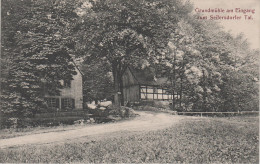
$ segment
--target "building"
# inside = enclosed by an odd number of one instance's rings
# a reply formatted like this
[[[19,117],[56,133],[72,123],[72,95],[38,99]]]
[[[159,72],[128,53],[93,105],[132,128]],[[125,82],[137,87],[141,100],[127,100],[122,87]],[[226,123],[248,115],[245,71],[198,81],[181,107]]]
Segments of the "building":
[[[61,83],[64,87],[64,88],[60,90],[60,94],[59,96],[55,96],[45,95],[45,98],[47,102],[48,108],[55,108],[61,110],[83,110],[83,84],[82,77],[83,75],[77,66],[75,64],[75,70],[77,74],[75,75],[73,75],[73,80],[62,80]]]
[[[122,77],[123,85],[123,91],[124,101],[127,102],[139,102],[145,100],[157,100],[161,101],[172,100],[172,93],[171,93],[169,88],[166,87],[169,82],[167,78],[154,78],[148,68],[144,70],[139,70],[128,67],[124,72]]]

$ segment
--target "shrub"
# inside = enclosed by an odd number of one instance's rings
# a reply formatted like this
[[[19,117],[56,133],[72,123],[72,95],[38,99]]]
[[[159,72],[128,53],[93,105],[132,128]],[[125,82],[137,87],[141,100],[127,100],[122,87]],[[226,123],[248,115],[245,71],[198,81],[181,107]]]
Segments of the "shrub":
[[[168,101],[154,101],[153,106],[154,107],[161,108],[165,109],[170,110],[170,102]]]
[[[18,122],[18,118],[12,117],[7,119],[6,120],[5,125],[6,127],[10,127],[17,128]]]
[[[103,110],[102,110],[98,108],[94,109],[90,109],[88,110],[90,114],[91,114],[96,117],[107,117],[109,114],[107,109]]]
[[[114,116],[120,117],[122,118],[129,117],[133,117],[137,115],[135,114],[133,109],[128,107],[124,106],[119,107],[119,106],[112,105],[107,108],[109,115]]]
[[[148,111],[158,111],[158,108],[146,105],[146,106],[143,107],[143,110]]]
[[[85,121],[84,119],[82,119],[74,121],[74,124],[78,124],[83,125]]]
[[[128,117],[133,117],[137,115],[135,114],[133,109],[128,107],[122,106],[121,109],[121,113],[122,117],[125,117],[123,118]]]
[[[107,109],[109,115],[116,116],[121,116],[121,108],[119,106],[111,105],[112,106],[108,106]]]

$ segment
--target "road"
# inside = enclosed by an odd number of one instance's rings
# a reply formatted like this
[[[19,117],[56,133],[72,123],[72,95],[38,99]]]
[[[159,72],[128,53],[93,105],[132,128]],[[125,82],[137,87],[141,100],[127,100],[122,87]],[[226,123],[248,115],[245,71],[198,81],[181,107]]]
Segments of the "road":
[[[61,142],[78,139],[84,137],[106,134],[123,131],[136,132],[150,131],[162,129],[169,127],[177,123],[185,117],[182,116],[172,115],[165,113],[154,113],[141,111],[135,112],[141,116],[134,118],[135,119],[120,122],[94,125],[77,128],[77,129],[62,131],[33,134],[0,140],[0,148],[18,147],[23,145],[46,144],[56,142]]]

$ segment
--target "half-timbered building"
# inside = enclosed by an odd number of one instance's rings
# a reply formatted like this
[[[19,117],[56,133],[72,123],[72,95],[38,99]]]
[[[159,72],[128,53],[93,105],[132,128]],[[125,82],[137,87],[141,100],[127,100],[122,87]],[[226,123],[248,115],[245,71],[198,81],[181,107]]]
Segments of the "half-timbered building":
[[[173,96],[172,93],[169,88],[165,87],[167,83],[169,83],[168,79],[166,78],[156,78],[150,74],[149,75],[149,70],[139,70],[128,67],[124,72],[123,77],[122,75],[123,87],[123,91],[124,101],[129,102],[139,102],[143,100],[152,100],[156,101],[157,100],[161,101],[172,100]]]

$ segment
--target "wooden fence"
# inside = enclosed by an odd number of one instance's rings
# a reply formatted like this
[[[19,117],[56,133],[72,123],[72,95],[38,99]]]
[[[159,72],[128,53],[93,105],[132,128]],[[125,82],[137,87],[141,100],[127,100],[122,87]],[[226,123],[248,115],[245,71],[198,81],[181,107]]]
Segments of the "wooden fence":
[[[68,124],[72,124],[75,122],[73,121],[81,120],[85,120],[91,118],[92,115],[90,114],[86,111],[78,111],[74,110],[76,111],[64,111],[54,112],[38,113],[36,114],[32,117],[25,118],[21,118],[19,119],[20,125],[30,125],[34,126],[43,125],[57,125],[61,123]],[[15,120],[10,122],[10,121],[8,117],[3,117],[1,113],[0,118],[0,129],[3,128],[12,126],[13,124],[16,126],[18,120],[17,119],[13,119]]]
[[[87,113],[89,112],[83,111],[71,111],[65,112],[66,111],[62,112],[50,112],[35,114],[34,118],[44,118],[59,117],[87,117],[91,115],[92,114]]]
[[[180,115],[200,115],[202,117],[204,115],[237,115],[252,114],[258,114],[259,116],[259,111],[240,111],[236,112],[177,112],[179,116]]]

